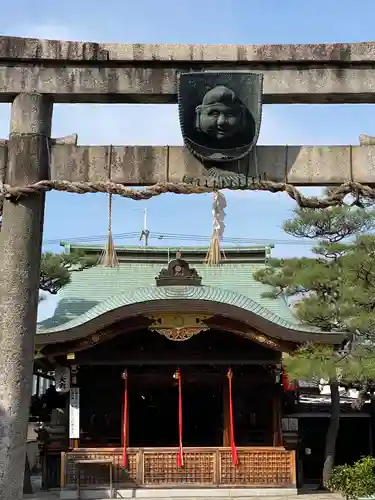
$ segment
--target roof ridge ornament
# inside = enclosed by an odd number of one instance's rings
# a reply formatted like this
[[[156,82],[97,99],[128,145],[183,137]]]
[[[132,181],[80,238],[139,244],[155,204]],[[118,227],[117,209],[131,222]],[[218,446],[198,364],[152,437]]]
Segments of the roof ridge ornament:
[[[195,268],[190,268],[190,267],[187,261],[181,258],[182,254],[179,250],[176,254],[176,258],[170,261],[167,268],[163,268],[155,278],[157,286],[201,286],[202,278],[198,274]]]

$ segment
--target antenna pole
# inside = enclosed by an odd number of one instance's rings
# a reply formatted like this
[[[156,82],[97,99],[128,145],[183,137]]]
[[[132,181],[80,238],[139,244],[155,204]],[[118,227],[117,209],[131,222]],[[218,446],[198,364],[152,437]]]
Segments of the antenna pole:
[[[144,208],[144,231],[147,231],[147,208]]]
[[[145,247],[149,246],[148,245],[149,233],[149,231],[147,227],[147,208],[144,208],[144,226],[143,230],[144,240]]]

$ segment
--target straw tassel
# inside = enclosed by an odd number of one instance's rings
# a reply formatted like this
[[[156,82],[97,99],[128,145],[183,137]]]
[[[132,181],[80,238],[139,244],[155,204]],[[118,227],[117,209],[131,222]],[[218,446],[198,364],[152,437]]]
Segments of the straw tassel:
[[[214,191],[214,196],[212,208],[213,224],[213,229],[210,246],[205,259],[206,264],[210,266],[215,266],[219,264],[221,260],[222,251],[220,245],[223,237],[225,226],[224,220],[226,215],[224,210],[227,206],[226,199],[222,192],[218,191]]]
[[[104,250],[101,255],[99,259],[98,264],[104,267],[112,267],[110,268],[118,267],[119,264],[114,244],[112,233],[112,194],[108,194],[108,233],[106,245]],[[111,166],[112,160],[112,146],[110,146],[108,158],[108,163],[109,181],[110,179]]]

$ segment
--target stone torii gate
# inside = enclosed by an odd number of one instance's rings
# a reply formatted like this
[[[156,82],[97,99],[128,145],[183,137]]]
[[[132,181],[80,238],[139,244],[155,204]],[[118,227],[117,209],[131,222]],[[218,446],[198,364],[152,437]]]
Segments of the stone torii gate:
[[[77,146],[75,138],[50,140],[53,103],[177,103],[177,75],[181,72],[209,70],[215,69],[228,71],[241,69],[264,74],[263,103],[375,103],[375,43],[302,45],[235,46],[132,44],[106,44],[0,37],[0,102],[12,102],[9,140],[0,141],[0,172],[4,198],[1,234],[0,288],[0,500],[21,499],[26,430],[31,390],[37,312],[45,191],[51,188],[81,192],[85,185],[97,191],[114,191],[124,195],[126,186],[148,186],[159,183],[162,187],[154,189],[153,194],[173,190],[170,183],[179,185],[179,192],[194,192],[181,184],[185,177],[200,177],[203,166],[185,147],[95,146]],[[271,182],[290,186],[321,186],[360,183],[372,187],[375,183],[375,147],[365,138],[361,146],[257,146],[257,174]],[[20,189],[47,180],[42,190]]]

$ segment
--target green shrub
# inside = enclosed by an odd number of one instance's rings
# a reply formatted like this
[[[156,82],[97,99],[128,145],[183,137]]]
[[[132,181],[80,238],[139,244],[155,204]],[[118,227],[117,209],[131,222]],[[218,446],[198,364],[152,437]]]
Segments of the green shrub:
[[[375,465],[375,458],[371,457],[364,457],[351,466],[347,465],[338,466],[334,468],[327,486],[330,491],[340,493],[344,496],[346,500],[356,500],[361,497],[367,497],[375,495],[375,475],[374,471]]]

